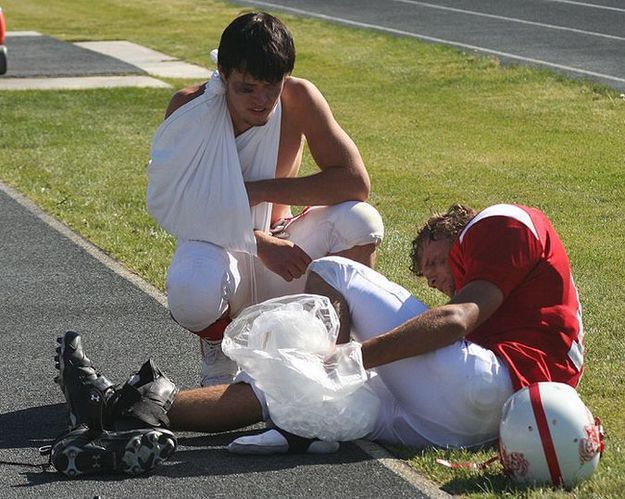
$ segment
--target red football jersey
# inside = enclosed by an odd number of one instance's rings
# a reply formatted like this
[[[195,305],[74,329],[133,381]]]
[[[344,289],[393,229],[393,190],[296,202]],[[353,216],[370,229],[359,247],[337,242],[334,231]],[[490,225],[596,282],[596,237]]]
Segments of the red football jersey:
[[[504,302],[489,319],[468,335],[467,339],[493,351],[507,363],[515,389],[540,381],[558,381],[576,387],[583,370],[583,329],[578,294],[571,274],[569,261],[561,240],[547,217],[539,210],[522,206],[503,204],[486,208],[468,223],[451,248],[449,260],[457,291],[473,280],[486,280],[497,286],[504,295]]]

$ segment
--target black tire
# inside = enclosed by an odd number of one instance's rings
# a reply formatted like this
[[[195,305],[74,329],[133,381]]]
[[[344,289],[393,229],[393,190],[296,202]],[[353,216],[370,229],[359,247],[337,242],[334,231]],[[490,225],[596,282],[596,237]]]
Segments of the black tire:
[[[4,75],[7,71],[7,50],[5,46],[4,45],[0,45],[0,75]]]

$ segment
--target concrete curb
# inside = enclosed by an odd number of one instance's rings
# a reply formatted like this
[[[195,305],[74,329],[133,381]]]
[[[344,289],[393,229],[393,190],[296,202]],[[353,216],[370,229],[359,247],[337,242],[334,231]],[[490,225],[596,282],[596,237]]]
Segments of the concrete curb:
[[[453,497],[439,488],[437,484],[427,479],[410,466],[403,461],[395,457],[384,448],[374,442],[363,440],[358,440],[353,442],[362,450],[384,466],[410,483],[425,496],[434,499],[443,499]]]

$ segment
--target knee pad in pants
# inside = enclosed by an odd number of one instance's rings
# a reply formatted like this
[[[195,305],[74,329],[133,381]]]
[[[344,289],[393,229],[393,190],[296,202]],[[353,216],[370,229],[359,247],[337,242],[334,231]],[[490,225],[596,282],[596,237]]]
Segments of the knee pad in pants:
[[[233,271],[229,255],[224,249],[209,243],[198,241],[183,241],[178,245],[167,275],[167,291],[169,308],[173,318],[183,327],[193,332],[201,331],[221,317],[228,310],[228,302],[237,284],[237,277]]]

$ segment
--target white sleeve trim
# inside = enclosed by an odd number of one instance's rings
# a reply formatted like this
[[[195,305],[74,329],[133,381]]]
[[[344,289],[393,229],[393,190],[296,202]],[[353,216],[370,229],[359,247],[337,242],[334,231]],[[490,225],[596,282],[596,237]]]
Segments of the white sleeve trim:
[[[467,232],[475,223],[486,218],[494,216],[503,216],[515,219],[528,227],[528,228],[537,239],[540,239],[537,231],[531,218],[527,212],[518,206],[507,204],[497,204],[489,207],[483,210],[474,217],[461,232],[459,238],[461,244]]]

